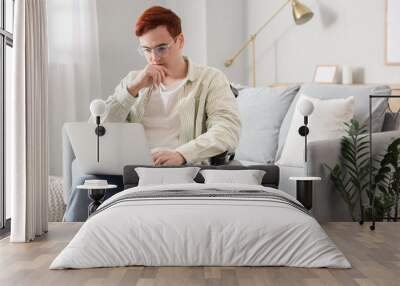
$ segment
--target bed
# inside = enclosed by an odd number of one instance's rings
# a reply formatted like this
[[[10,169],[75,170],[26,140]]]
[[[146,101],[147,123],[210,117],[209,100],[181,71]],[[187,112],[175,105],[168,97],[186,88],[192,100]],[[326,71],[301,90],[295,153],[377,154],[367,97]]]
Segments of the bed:
[[[136,265],[153,266],[277,266],[351,268],[350,264],[343,254],[330,239],[318,223],[299,202],[291,196],[267,183],[267,172],[262,181],[263,185],[258,185],[207,183],[195,183],[141,186],[137,186],[138,177],[135,171],[135,166],[128,166],[124,172],[124,181],[126,189],[106,200],[84,224],[72,240],[50,265],[50,269],[89,268],[96,267],[112,267]],[[265,169],[265,166],[255,166],[247,168]]]

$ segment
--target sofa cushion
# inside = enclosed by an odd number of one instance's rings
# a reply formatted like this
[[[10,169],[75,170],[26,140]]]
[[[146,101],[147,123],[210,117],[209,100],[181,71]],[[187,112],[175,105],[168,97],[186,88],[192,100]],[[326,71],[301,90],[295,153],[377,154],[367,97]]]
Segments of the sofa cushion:
[[[264,164],[274,162],[276,152],[278,144],[278,139],[280,127],[283,119],[288,110],[290,105],[299,89],[299,86],[293,86],[291,87],[278,87],[274,88],[266,87],[253,88],[247,87],[243,88],[239,88],[239,95],[237,99],[239,108],[242,126],[241,131],[240,141],[235,153],[235,159],[240,160],[264,163]]]
[[[281,153],[287,136],[297,102],[298,98],[301,94],[305,94],[308,96],[322,99],[343,98],[354,96],[354,118],[358,120],[361,124],[365,124],[369,128],[369,94],[382,95],[386,95],[391,93],[391,87],[379,85],[350,85],[328,84],[313,84],[303,84],[295,99],[293,101],[285,117],[282,122],[279,135],[278,148],[276,155],[276,159],[279,159]],[[388,107],[388,100],[384,98],[375,98],[372,102],[372,132],[377,132],[381,131],[383,124],[385,113]]]
[[[400,130],[400,114],[396,112],[386,112],[382,129],[382,132],[392,131],[396,130]]]

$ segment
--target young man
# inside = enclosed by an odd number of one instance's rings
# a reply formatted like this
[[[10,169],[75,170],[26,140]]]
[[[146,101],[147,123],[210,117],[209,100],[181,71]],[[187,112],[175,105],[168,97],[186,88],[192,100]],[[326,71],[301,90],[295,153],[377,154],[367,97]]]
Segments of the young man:
[[[240,129],[240,123],[237,105],[227,80],[221,72],[213,68],[196,65],[182,55],[184,40],[179,17],[170,10],[160,7],[153,7],[148,9],[138,18],[135,31],[140,41],[139,52],[145,57],[148,64],[141,71],[132,71],[124,78],[116,88],[114,94],[107,99],[107,112],[102,120],[106,122],[139,122],[143,125],[149,144],[152,149],[152,157],[155,165],[181,165],[187,163],[199,163],[226,151],[234,150],[238,142]],[[106,198],[122,190],[122,182],[118,176],[82,175],[72,182],[71,193],[64,217],[64,221],[85,221],[87,217],[87,209],[90,202],[86,193],[78,190],[76,186],[82,184],[85,179],[107,179],[109,183],[119,185],[118,189],[106,192]]]
[[[155,6],[144,11],[136,21],[135,33],[140,42],[139,53],[145,57],[147,64],[142,70],[130,72],[120,83],[116,88],[114,94],[108,98],[106,102],[108,111],[104,118],[104,122],[137,122],[143,124],[148,141],[151,148],[153,161],[157,165],[181,165],[187,163],[198,163],[206,161],[210,158],[226,151],[233,151],[237,145],[240,131],[240,122],[238,108],[226,77],[218,70],[210,67],[197,65],[181,54],[184,44],[180,18],[172,11],[163,7]]]

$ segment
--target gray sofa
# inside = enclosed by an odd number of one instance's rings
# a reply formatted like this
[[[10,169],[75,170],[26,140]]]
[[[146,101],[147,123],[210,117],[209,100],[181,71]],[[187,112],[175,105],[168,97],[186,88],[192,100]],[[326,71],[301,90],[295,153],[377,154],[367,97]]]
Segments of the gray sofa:
[[[247,165],[273,163],[278,161],[285,142],[296,104],[300,94],[323,99],[354,97],[354,116],[359,122],[368,125],[369,119],[369,94],[384,95],[391,94],[389,86],[373,85],[349,85],[327,84],[304,84],[299,87],[294,86],[273,88],[239,88],[239,106],[242,117],[243,132],[242,137],[246,137],[246,140],[241,141],[236,159]],[[332,140],[322,140],[308,143],[308,164],[302,167],[296,166],[278,165],[280,169],[279,189],[296,196],[296,182],[288,179],[292,176],[317,176],[323,179],[314,183],[312,214],[320,221],[335,221],[350,220],[350,215],[344,202],[338,193],[334,189],[329,177],[328,170],[323,166],[326,164],[333,167],[337,161],[340,151],[340,138]],[[388,99],[374,99],[372,106],[373,155],[382,152],[387,145],[396,137],[400,137],[397,117],[388,112]],[[264,132],[266,128],[276,128],[278,131]],[[265,154],[261,161],[256,158],[261,158],[260,154]],[[267,149],[263,153],[259,150],[263,148]],[[278,113],[284,113],[283,119]],[[266,115],[264,113],[274,114],[274,116]],[[269,121],[269,124],[264,124],[263,121]],[[260,130],[257,134],[254,130]],[[245,98],[240,100],[241,95]],[[257,139],[262,137],[261,142]],[[288,105],[288,98],[291,99]]]
[[[260,99],[264,100],[262,104],[255,103],[259,108],[263,104],[271,109],[273,113],[280,108],[280,116],[265,120],[250,117],[258,116],[262,113],[250,112],[242,119],[244,128],[253,127],[257,129],[256,125],[268,121],[266,125],[260,127],[268,129],[264,137],[253,133],[255,137],[251,140],[243,141],[237,152],[238,160],[244,165],[262,164],[266,165],[271,164],[278,158],[284,144],[294,107],[299,94],[304,93],[311,97],[328,98],[355,96],[355,116],[361,123],[368,123],[368,99],[370,94],[390,94],[390,87],[373,85],[368,86],[364,85],[357,86],[337,85],[305,84],[300,87],[292,86],[288,88],[266,88],[265,91],[258,89],[259,95],[253,97],[248,93],[248,103],[239,101],[241,111],[244,115],[249,102],[256,101]],[[334,165],[337,161],[340,149],[340,138],[313,142],[308,144],[309,160],[306,167],[296,167],[279,165],[279,189],[295,196],[295,182],[289,180],[289,176],[300,176],[309,175],[323,177],[320,182],[315,183],[313,195],[313,214],[320,221],[328,221],[349,220],[350,216],[346,206],[338,193],[334,191],[329,175],[322,164]],[[397,120],[390,117],[387,112],[387,100],[383,99],[373,106],[373,144],[375,153],[382,152],[394,137],[400,137],[400,131],[397,131]],[[70,196],[72,184],[77,177],[85,176],[80,170],[67,135],[63,127],[63,176],[64,200],[67,205]],[[270,98],[275,98],[274,104],[283,106],[270,106]],[[244,91],[239,89],[239,99]],[[272,91],[273,96],[268,97]],[[252,137],[245,134],[247,138]],[[254,156],[250,156],[252,151]],[[263,92],[268,94],[266,97]],[[267,150],[259,150],[263,148]]]

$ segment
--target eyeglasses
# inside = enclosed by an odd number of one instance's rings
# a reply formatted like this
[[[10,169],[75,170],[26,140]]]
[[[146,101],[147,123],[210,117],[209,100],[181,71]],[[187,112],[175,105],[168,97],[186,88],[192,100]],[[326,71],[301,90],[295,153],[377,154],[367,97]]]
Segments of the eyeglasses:
[[[176,41],[176,36],[173,41],[171,43],[167,44],[162,44],[153,48],[139,46],[138,49],[139,54],[143,56],[145,56],[150,55],[153,51],[154,56],[157,57],[161,57],[165,55],[166,53],[170,48]]]

